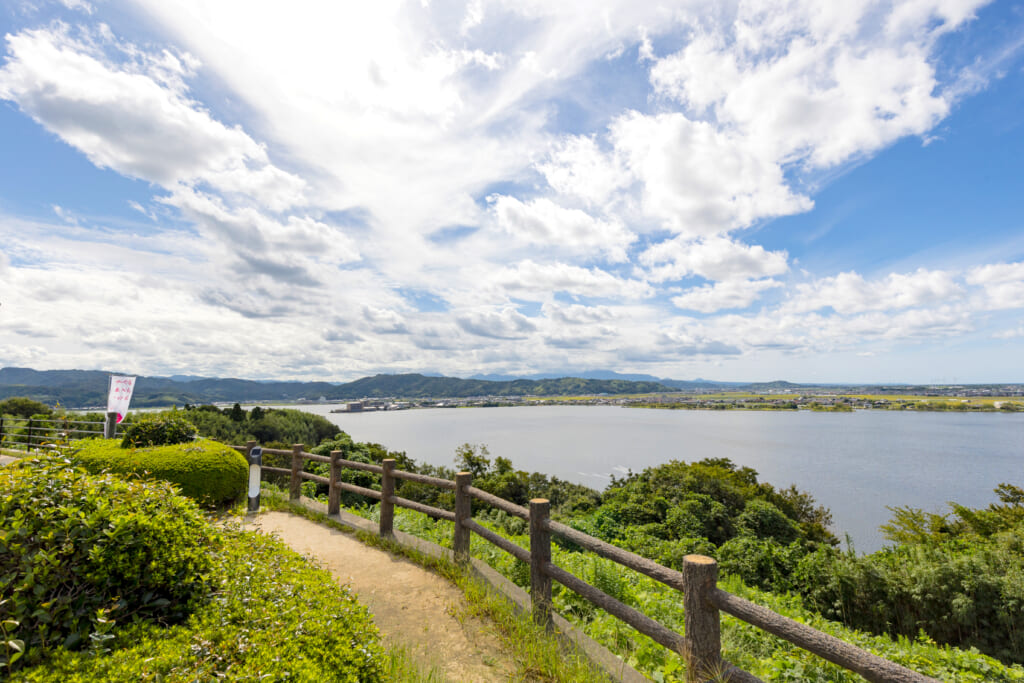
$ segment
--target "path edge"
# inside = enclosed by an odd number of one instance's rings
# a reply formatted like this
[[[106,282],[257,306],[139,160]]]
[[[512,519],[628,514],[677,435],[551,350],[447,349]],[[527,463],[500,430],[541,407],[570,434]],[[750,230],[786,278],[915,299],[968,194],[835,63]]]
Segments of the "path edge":
[[[613,653],[569,622],[557,613],[553,613],[553,622],[560,638],[570,646],[575,648],[607,674],[614,681],[625,683],[648,683],[650,680]],[[531,605],[528,593],[479,559],[471,558],[471,566],[473,575],[487,584],[500,595],[510,602],[520,615],[528,618],[531,613]],[[378,536],[378,528],[376,523],[343,510],[333,515],[327,515],[327,505],[302,496],[297,502],[303,508],[352,529]],[[454,556],[451,550],[395,529],[392,536],[398,544],[434,558],[443,559],[454,564]]]

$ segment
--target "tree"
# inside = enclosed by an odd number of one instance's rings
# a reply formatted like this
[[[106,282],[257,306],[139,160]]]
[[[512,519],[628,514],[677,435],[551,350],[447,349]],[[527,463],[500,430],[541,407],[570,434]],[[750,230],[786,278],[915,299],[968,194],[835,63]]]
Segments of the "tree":
[[[235,422],[244,422],[246,415],[245,411],[241,408],[240,404],[236,402],[230,410],[228,414],[231,420]]]
[[[455,449],[455,461],[456,465],[460,470],[470,472],[475,479],[484,476],[489,470],[491,463],[489,457],[489,450],[485,444],[473,444],[465,443]]]
[[[20,417],[29,418],[35,415],[51,415],[53,411],[51,407],[43,403],[23,397],[12,397],[0,402],[0,415],[8,414]]]

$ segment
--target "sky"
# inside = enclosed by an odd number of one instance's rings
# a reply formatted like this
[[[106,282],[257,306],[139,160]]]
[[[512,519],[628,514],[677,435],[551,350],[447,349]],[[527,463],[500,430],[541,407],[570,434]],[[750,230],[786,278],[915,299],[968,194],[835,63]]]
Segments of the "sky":
[[[551,0],[337,3],[324,0],[4,0],[0,19],[0,366],[340,382],[378,373],[425,372],[452,376],[562,374],[602,370],[678,379],[871,383],[1024,383],[1024,4],[975,0],[908,0],[904,2]]]

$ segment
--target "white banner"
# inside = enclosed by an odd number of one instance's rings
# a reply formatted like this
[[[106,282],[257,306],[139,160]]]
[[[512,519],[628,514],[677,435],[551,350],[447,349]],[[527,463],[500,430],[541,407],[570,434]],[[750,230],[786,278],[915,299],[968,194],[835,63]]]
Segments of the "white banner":
[[[110,377],[107,412],[117,412],[117,423],[121,423],[127,414],[133,392],[136,377],[120,376],[111,376]]]

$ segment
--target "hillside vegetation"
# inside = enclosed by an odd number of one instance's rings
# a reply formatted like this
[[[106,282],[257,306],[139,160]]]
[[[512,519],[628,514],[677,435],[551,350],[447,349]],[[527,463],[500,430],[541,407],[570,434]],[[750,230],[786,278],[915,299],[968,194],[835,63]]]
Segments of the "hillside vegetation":
[[[0,672],[17,681],[89,683],[99,681],[277,680],[371,682],[384,680],[384,664],[377,631],[364,608],[326,572],[314,568],[280,542],[264,535],[215,528],[189,499],[174,494],[169,485],[158,481],[126,481],[111,475],[89,475],[57,457],[47,456],[0,469],[0,617],[3,627]]]

